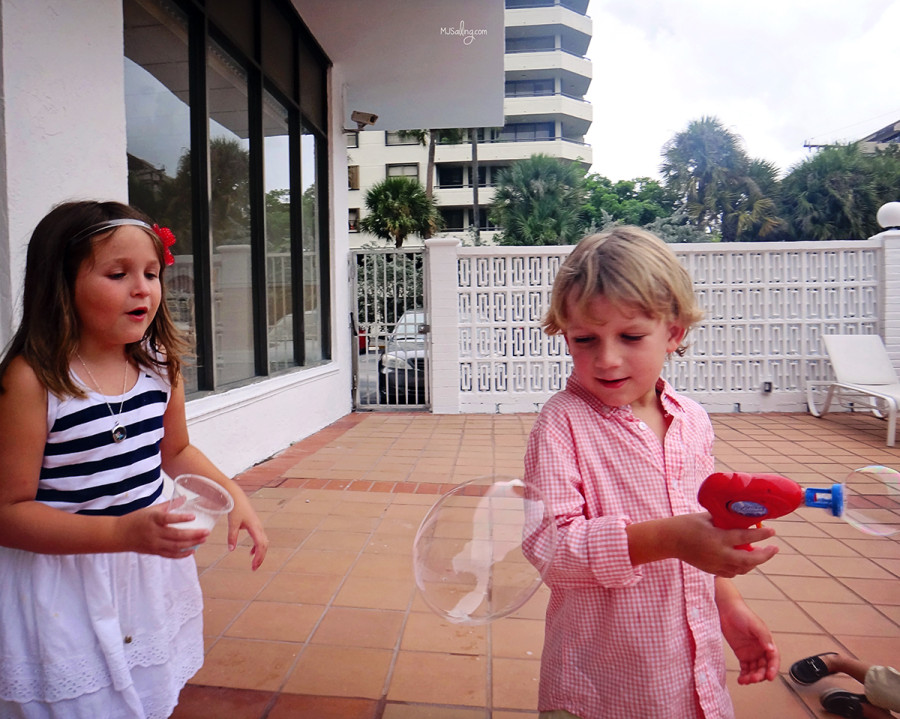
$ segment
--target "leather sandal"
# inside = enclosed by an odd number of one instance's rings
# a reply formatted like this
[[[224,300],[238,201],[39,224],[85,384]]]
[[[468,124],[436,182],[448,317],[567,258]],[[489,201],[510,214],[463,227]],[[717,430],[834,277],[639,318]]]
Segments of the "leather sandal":
[[[863,719],[864,715],[863,710],[863,705],[868,703],[864,694],[858,694],[836,688],[832,688],[823,692],[820,698],[821,705],[827,712],[850,719]]]
[[[836,652],[827,652],[819,655],[814,655],[797,661],[790,668],[790,675],[793,680],[799,684],[808,685],[812,684],[831,673],[826,664],[821,658],[823,656],[836,655]]]

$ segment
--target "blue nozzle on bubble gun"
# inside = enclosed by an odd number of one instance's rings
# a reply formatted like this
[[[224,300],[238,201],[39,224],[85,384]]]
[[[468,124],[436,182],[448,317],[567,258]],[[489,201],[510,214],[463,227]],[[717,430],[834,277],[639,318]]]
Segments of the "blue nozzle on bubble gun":
[[[804,502],[805,506],[818,508],[829,509],[832,515],[836,517],[842,516],[844,508],[844,484],[834,484],[831,488],[827,489],[821,488],[806,488],[804,491]]]

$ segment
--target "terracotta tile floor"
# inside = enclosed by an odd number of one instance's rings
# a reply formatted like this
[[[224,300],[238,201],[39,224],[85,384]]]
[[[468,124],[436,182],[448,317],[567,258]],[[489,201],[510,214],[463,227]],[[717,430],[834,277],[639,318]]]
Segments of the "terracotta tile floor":
[[[442,415],[399,413],[354,414],[348,416],[238,477],[267,526],[272,548],[261,571],[250,573],[247,546],[229,555],[221,526],[197,553],[205,599],[206,663],[183,692],[174,718],[247,719],[313,717],[323,719],[514,719],[534,717],[546,593],[544,586],[517,614],[478,628],[449,624],[430,611],[413,587],[411,541],[422,518],[440,493],[461,482],[485,474],[520,474],[524,445],[535,415]],[[729,679],[739,719],[796,719],[825,716],[817,701],[822,686],[854,683],[832,677],[806,689],[792,683],[785,672],[793,660],[835,648],[869,661],[900,666],[900,542],[895,538],[872,538],[817,509],[804,509],[774,522],[781,552],[762,568],[736,580],[746,599],[774,630],[782,655],[782,676],[772,684],[737,687],[734,658],[729,654]],[[872,416],[836,413],[820,420],[804,414],[715,414],[719,469],[778,472],[806,486],[828,486],[862,465],[881,464],[900,469],[900,449],[884,445],[885,424]]]

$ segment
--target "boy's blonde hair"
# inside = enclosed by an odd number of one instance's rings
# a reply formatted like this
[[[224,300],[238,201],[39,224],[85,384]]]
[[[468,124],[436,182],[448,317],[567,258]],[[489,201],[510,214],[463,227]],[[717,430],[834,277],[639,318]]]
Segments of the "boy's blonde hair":
[[[618,226],[610,230],[587,236],[581,240],[560,267],[553,285],[550,308],[541,324],[548,335],[563,334],[569,324],[568,301],[572,301],[579,310],[584,311],[591,300],[600,294],[613,303],[639,311],[653,318],[674,322],[688,330],[702,318],[702,312],[697,303],[691,278],[667,244],[651,233],[635,226]],[[683,344],[677,352],[682,355],[686,348]]]

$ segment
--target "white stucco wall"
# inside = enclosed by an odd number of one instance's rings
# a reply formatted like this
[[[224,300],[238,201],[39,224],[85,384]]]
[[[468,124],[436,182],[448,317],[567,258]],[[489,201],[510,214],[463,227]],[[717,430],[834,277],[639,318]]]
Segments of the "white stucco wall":
[[[3,151],[0,190],[0,225],[5,232],[0,244],[0,345],[5,345],[18,318],[27,242],[34,225],[55,204],[65,200],[93,197],[121,200],[127,199],[122,48],[122,8],[120,0],[95,0],[89,3],[74,3],[69,0],[44,0],[40,2],[15,2],[4,0],[2,7],[2,45]]]
[[[2,146],[0,150],[0,346],[8,342],[18,321],[27,242],[34,226],[52,206],[64,200],[94,198],[127,201],[127,177],[121,0],[28,0],[0,0],[0,37],[2,41]],[[189,402],[187,412],[192,441],[230,475],[245,469],[351,412],[351,372],[348,321],[346,159],[339,115],[332,112],[330,120],[338,150],[329,149],[332,166],[330,189],[333,246],[331,256],[333,355],[337,359],[321,367],[297,371]]]

